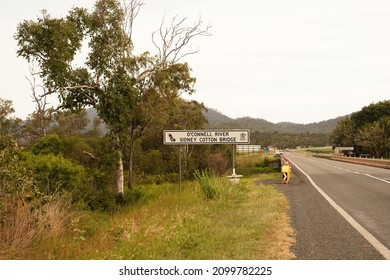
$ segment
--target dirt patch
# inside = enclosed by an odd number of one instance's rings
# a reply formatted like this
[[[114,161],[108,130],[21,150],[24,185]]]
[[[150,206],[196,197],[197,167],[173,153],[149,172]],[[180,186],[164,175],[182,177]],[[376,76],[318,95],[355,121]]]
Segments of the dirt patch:
[[[302,183],[302,181],[299,177],[293,176],[292,177],[289,182],[288,184],[283,184],[282,181],[282,174],[280,180],[279,179],[267,180],[260,180],[255,182],[255,185],[258,186],[270,185],[275,186],[281,187],[284,186],[288,187],[289,186],[296,186]]]

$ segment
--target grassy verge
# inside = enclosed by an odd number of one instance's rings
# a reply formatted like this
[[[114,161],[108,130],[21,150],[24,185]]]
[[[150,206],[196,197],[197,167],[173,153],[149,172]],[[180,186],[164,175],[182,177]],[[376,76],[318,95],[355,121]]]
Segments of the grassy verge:
[[[294,241],[287,214],[287,200],[271,186],[259,186],[255,183],[262,176],[272,176],[268,174],[244,179],[237,185],[231,185],[227,179],[209,177],[204,180],[211,180],[213,188],[217,185],[219,195],[211,198],[205,197],[198,182],[185,182],[182,192],[178,192],[178,185],[172,184],[138,186],[129,196],[139,197],[132,205],[123,207],[120,212],[111,215],[107,214],[86,212],[81,215],[74,215],[67,232],[61,235],[36,240],[33,248],[22,256],[26,259],[140,259],[151,260],[188,259],[192,260],[235,259],[289,259],[293,258],[290,248]]]

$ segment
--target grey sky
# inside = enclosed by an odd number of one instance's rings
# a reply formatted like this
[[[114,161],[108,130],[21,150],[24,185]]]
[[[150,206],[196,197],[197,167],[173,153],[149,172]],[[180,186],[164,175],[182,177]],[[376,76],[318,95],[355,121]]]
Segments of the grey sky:
[[[220,0],[146,0],[135,23],[134,42],[137,52],[148,50],[155,53],[151,40],[151,33],[159,27],[163,17],[170,19],[174,16],[187,17],[189,24],[201,17],[205,23],[212,25],[212,36],[199,38],[192,43],[189,50],[200,49],[199,53],[185,59],[190,64],[197,79],[196,93],[192,98],[231,117],[249,116],[274,122],[287,121],[302,123],[316,122],[336,117],[360,110],[363,106],[390,98],[390,1],[380,0],[246,0],[239,1]],[[25,19],[35,19],[42,8],[54,16],[64,16],[72,6],[92,7],[95,0],[44,0],[34,1],[30,0],[4,1],[0,4],[1,63],[0,74],[2,86],[0,97],[13,100],[17,116],[24,117],[34,110],[28,80],[28,64],[20,58],[15,58],[16,43],[13,39],[17,23]]]

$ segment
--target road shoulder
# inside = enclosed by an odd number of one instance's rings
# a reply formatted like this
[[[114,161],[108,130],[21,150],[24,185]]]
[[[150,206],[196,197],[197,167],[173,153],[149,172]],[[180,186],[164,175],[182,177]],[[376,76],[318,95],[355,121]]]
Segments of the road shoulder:
[[[329,204],[311,184],[307,179],[300,171],[295,169],[294,174],[289,184],[275,183],[276,189],[284,194],[289,202],[289,213],[291,224],[295,231],[296,237],[296,243],[292,248],[292,250],[298,260],[381,260],[385,258],[359,233]]]

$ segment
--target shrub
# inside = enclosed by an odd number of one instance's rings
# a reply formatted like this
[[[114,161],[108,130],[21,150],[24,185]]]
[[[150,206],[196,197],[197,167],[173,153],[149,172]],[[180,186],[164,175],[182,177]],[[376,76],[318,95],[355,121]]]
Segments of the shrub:
[[[140,160],[138,163],[138,168],[143,172],[147,174],[162,174],[164,170],[164,166],[163,159],[161,152],[158,150],[150,150],[143,152],[140,156]]]
[[[42,154],[44,155],[48,154],[52,154],[56,155],[60,153],[62,142],[60,138],[57,134],[49,134],[45,136],[44,136],[35,142],[36,143],[32,146],[31,151],[34,155],[38,155]]]
[[[209,166],[216,174],[221,175],[225,173],[227,169],[228,163],[223,154],[221,153],[223,152],[218,152],[216,153],[211,155],[209,159]]]
[[[27,166],[34,171],[33,177],[35,182],[42,192],[48,194],[48,195],[53,194],[58,191],[66,191],[68,192],[81,187],[86,180],[86,175],[83,167],[73,163],[69,160],[65,159],[62,155],[55,155],[51,154],[43,155],[35,155],[27,154],[26,161]]]
[[[59,195],[51,196],[43,195],[36,186],[33,177],[38,173],[33,173],[27,163],[26,158],[23,160],[22,154],[18,149],[12,138],[4,135],[0,135],[0,240],[0,259],[22,259],[28,255],[34,244],[37,239],[57,236],[63,232],[69,224],[72,213],[68,198]]]
[[[251,160],[243,160],[241,159],[236,169],[237,174],[239,174],[245,176],[245,177],[250,176],[261,174],[267,174],[276,173],[280,172],[280,159],[276,158],[270,158],[266,157],[262,159],[259,161],[257,157],[252,159],[247,158]]]

